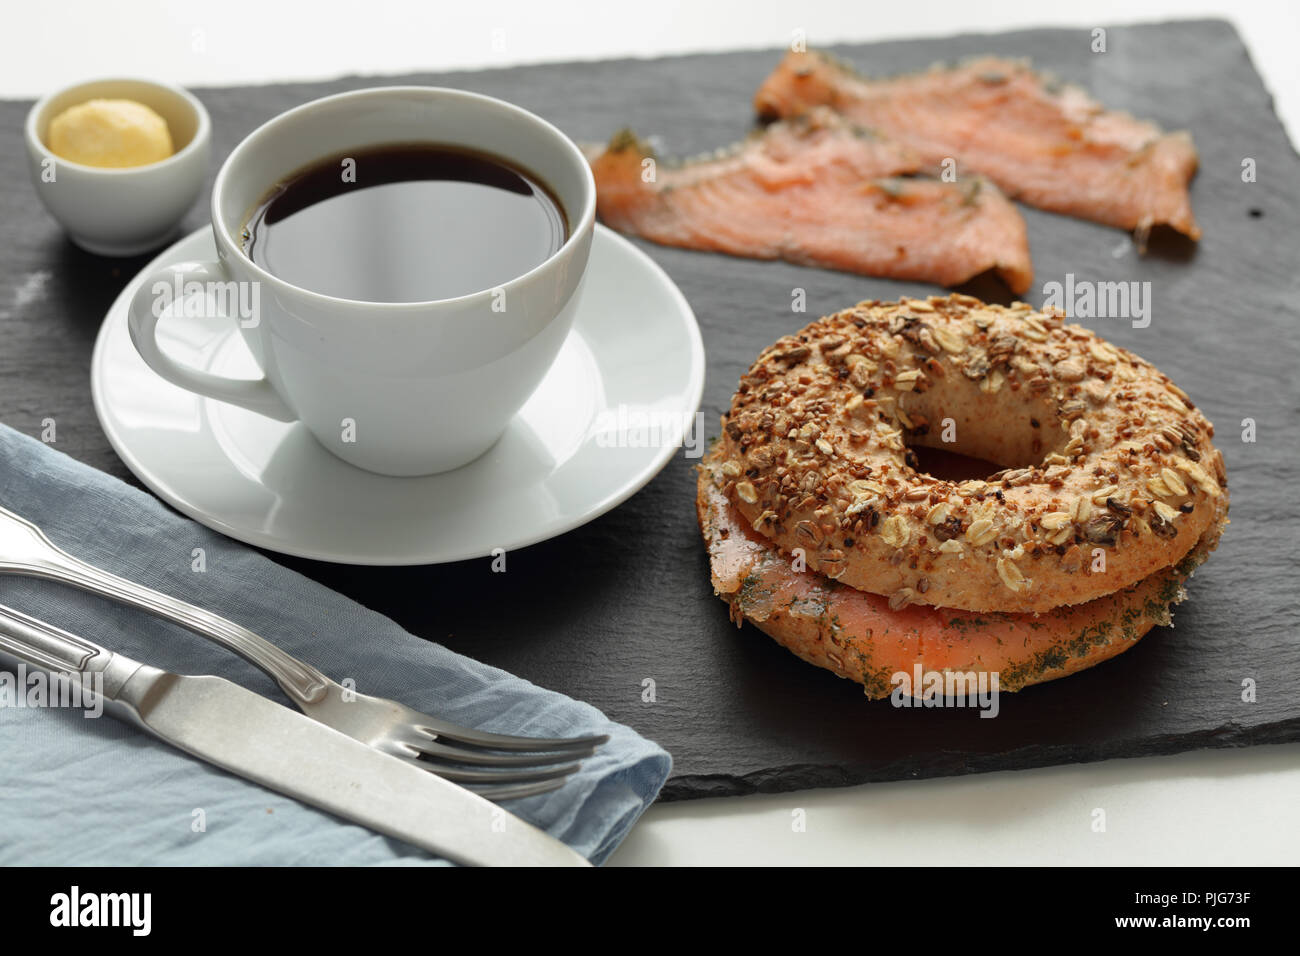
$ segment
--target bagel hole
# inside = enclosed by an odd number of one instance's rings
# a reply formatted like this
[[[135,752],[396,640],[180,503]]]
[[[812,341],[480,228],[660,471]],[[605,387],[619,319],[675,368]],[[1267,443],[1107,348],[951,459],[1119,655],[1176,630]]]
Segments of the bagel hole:
[[[1008,466],[941,448],[933,448],[918,444],[908,444],[908,448],[916,458],[915,470],[934,478],[947,481],[958,482],[973,480],[985,480]]]
[[[1009,288],[994,268],[990,269],[971,278],[954,288],[953,291],[979,298],[985,303],[1009,306],[1018,298]]]
[[[1059,419],[1050,405],[1040,401],[1022,402],[1020,408],[997,410],[981,395],[982,405],[960,411],[917,401],[910,408],[910,413],[924,420],[920,428],[902,430],[910,467],[938,479],[951,481],[986,480],[998,472],[1041,465],[1048,454],[1062,452],[1070,435],[1059,427]]]

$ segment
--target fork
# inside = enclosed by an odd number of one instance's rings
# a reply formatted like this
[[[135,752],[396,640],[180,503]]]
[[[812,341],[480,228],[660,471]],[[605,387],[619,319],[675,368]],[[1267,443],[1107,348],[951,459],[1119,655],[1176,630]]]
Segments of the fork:
[[[310,717],[376,749],[464,785],[493,800],[508,800],[558,789],[579,766],[575,761],[592,755],[608,738],[607,734],[569,738],[536,738],[499,734],[467,728],[419,712],[393,700],[365,695],[343,686],[248,629],[208,611],[103,570],[73,556],[54,545],[38,526],[0,507],[0,572],[47,579],[71,585],[167,619],[236,653],[272,677],[295,705]]]

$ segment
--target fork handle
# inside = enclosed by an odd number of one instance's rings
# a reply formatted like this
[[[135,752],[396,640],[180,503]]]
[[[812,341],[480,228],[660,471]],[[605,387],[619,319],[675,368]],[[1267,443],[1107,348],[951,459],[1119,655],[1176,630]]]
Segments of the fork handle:
[[[93,566],[61,550],[38,531],[48,548],[41,555],[31,555],[24,564],[6,563],[6,569],[17,573],[61,582],[149,612],[171,621],[236,653],[272,677],[292,700],[300,706],[318,701],[325,695],[330,682],[322,673],[247,629],[216,614]]]

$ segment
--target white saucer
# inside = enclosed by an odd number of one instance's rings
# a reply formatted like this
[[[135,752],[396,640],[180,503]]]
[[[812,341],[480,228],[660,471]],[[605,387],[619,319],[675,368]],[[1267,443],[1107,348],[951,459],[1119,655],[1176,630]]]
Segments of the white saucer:
[[[431,564],[474,558],[535,543],[566,532],[610,510],[644,486],[680,449],[682,431],[698,408],[703,388],[704,356],[700,332],[688,303],[667,275],[642,252],[606,228],[597,225],[580,312],[555,364],[495,447],[478,460],[456,471],[424,478],[389,478],[362,471],[332,456],[299,424],[286,424],[182,390],[160,379],[139,357],[129,338],[126,309],[142,277],[171,262],[216,259],[210,229],[202,229],[177,242],[145,267],[114,302],[99,333],[92,360],[91,386],[97,416],[115,451],[142,482],[179,511],[230,537],[277,552],[335,562],[375,565]],[[259,373],[234,325],[215,335],[194,323],[166,316],[157,328],[163,349],[179,360],[222,375],[254,377]],[[664,427],[610,436],[621,409],[623,422],[653,422]]]

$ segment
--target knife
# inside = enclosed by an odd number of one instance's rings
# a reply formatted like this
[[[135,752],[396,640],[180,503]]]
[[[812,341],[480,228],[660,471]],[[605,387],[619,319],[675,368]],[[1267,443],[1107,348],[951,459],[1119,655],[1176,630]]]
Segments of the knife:
[[[473,865],[591,865],[585,858],[561,842],[472,792],[370,747],[256,693],[219,677],[181,675],[140,663],[8,607],[0,603],[0,660],[72,679],[103,700],[104,709],[185,752],[260,785],[458,863]]]

